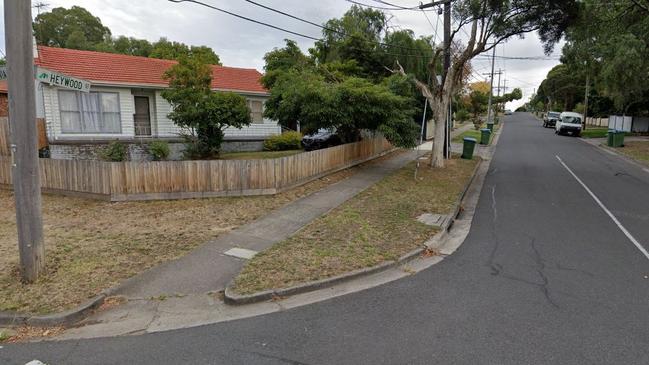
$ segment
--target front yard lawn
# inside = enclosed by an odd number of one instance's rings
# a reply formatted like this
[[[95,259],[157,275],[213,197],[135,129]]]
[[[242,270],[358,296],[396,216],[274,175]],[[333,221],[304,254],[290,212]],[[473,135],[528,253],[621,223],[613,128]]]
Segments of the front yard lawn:
[[[247,152],[243,152],[223,153],[219,155],[220,159],[240,160],[253,159],[264,159],[277,158],[289,156],[297,154],[304,152],[303,150],[288,150],[286,151],[267,151]]]
[[[43,208],[46,260],[46,272],[38,282],[30,285],[21,284],[19,277],[17,239],[13,193],[7,190],[0,190],[0,235],[0,311],[16,311],[26,313],[43,314],[71,308],[98,294],[101,290],[111,287],[132,276],[160,263],[180,257],[208,240],[253,220],[289,202],[314,192],[333,182],[339,181],[354,173],[355,169],[348,169],[274,196],[244,197],[116,203],[50,195],[43,195]]]
[[[623,148],[616,148],[615,150],[624,154],[632,158],[644,163],[649,163],[649,140],[645,141],[625,141]]]
[[[289,287],[299,283],[331,277],[354,270],[373,266],[386,261],[393,260],[419,247],[437,232],[437,228],[420,223],[416,218],[424,213],[449,214],[461,191],[469,179],[477,162],[476,160],[462,160],[457,157],[447,162],[448,166],[443,169],[430,169],[425,162],[421,164],[418,179],[414,179],[415,161],[409,164],[335,209],[326,215],[317,219],[293,236],[262,252],[249,261],[235,281],[234,290],[243,295],[263,290]]]

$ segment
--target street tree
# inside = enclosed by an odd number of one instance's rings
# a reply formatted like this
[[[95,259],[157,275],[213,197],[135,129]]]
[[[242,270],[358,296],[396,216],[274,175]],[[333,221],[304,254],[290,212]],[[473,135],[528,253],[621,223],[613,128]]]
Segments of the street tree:
[[[574,21],[578,8],[578,2],[574,0],[523,0],[519,1],[495,0],[457,0],[453,2],[454,19],[457,25],[451,32],[449,49],[460,29],[466,26],[470,28],[467,44],[460,49],[451,66],[438,83],[437,77],[430,77],[430,83],[415,78],[416,86],[426,98],[431,106],[436,123],[435,134],[435,141],[443,141],[445,130],[442,123],[446,120],[446,115],[451,98],[460,86],[463,78],[466,64],[477,55],[490,50],[497,45],[512,37],[535,31],[538,31],[540,39],[544,42],[546,52],[552,51],[553,46],[561,37],[564,31]],[[444,167],[443,143],[434,143],[431,163],[433,167]],[[444,47],[437,47],[429,64],[429,71],[432,76],[436,76],[439,61],[445,50]],[[406,71],[401,67],[397,67],[394,71],[405,75]]]
[[[162,95],[172,106],[172,111],[167,115],[174,123],[188,132],[186,136],[187,140],[185,155],[190,158],[214,158],[218,156],[224,136],[224,128],[229,127],[241,128],[251,123],[250,111],[243,96],[230,92],[216,92],[211,90],[212,73],[210,65],[206,63],[200,58],[182,57],[178,63],[165,72],[164,76],[169,82],[169,89],[163,90]]]
[[[281,125],[290,126],[299,123],[303,131],[309,133],[321,128],[334,129],[344,142],[354,142],[360,139],[362,130],[381,132],[394,145],[402,147],[414,147],[419,129],[412,119],[414,98],[398,94],[408,94],[408,82],[404,79],[391,79],[377,85],[366,79],[357,77],[347,77],[341,80],[331,80],[314,70],[301,71],[289,70],[277,75],[265,108],[265,116],[277,120]]]

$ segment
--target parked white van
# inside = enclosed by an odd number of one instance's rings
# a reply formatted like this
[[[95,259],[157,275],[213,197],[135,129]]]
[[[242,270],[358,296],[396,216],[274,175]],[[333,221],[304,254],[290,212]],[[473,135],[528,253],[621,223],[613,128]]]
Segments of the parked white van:
[[[579,137],[581,133],[582,127],[583,116],[580,114],[572,112],[561,112],[560,116],[555,125],[555,133],[561,135],[566,134],[570,134],[574,136]]]

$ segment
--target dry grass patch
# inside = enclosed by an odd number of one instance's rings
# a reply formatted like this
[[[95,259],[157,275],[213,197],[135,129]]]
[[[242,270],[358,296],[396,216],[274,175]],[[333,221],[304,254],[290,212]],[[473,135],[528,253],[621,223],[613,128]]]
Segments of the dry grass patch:
[[[46,272],[38,282],[30,285],[22,284],[19,279],[17,238],[13,195],[11,191],[0,190],[0,251],[0,311],[12,311],[41,314],[64,310],[75,306],[98,294],[101,290],[111,287],[132,276],[160,263],[180,257],[206,241],[262,216],[274,209],[343,179],[354,173],[356,169],[348,169],[274,196],[243,197],[161,201],[112,203],[94,200],[48,195],[43,195],[43,209],[46,255]]]
[[[452,159],[446,169],[429,169],[425,163],[421,165],[417,181],[413,180],[415,163],[411,163],[358,195],[326,215],[316,220],[290,238],[259,254],[249,261],[235,281],[235,291],[242,294],[248,294],[262,290],[288,287],[301,283],[330,277],[354,270],[373,266],[386,261],[393,260],[419,247],[437,232],[436,228],[418,222],[415,218],[424,213],[449,213],[462,190],[471,175],[477,161]]]
[[[616,150],[632,158],[645,163],[649,163],[649,140],[647,141],[625,141],[624,147],[620,148],[616,148]]]

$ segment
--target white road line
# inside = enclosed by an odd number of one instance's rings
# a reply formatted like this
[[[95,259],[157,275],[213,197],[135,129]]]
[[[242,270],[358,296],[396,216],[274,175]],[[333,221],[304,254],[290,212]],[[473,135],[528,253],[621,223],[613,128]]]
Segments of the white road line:
[[[613,221],[618,227],[627,237],[644,255],[649,260],[649,253],[631,234],[619,221],[606,207],[601,201],[588,187],[562,160],[558,155],[555,156],[558,160],[567,170],[582,186],[596,202],[605,212]]]

